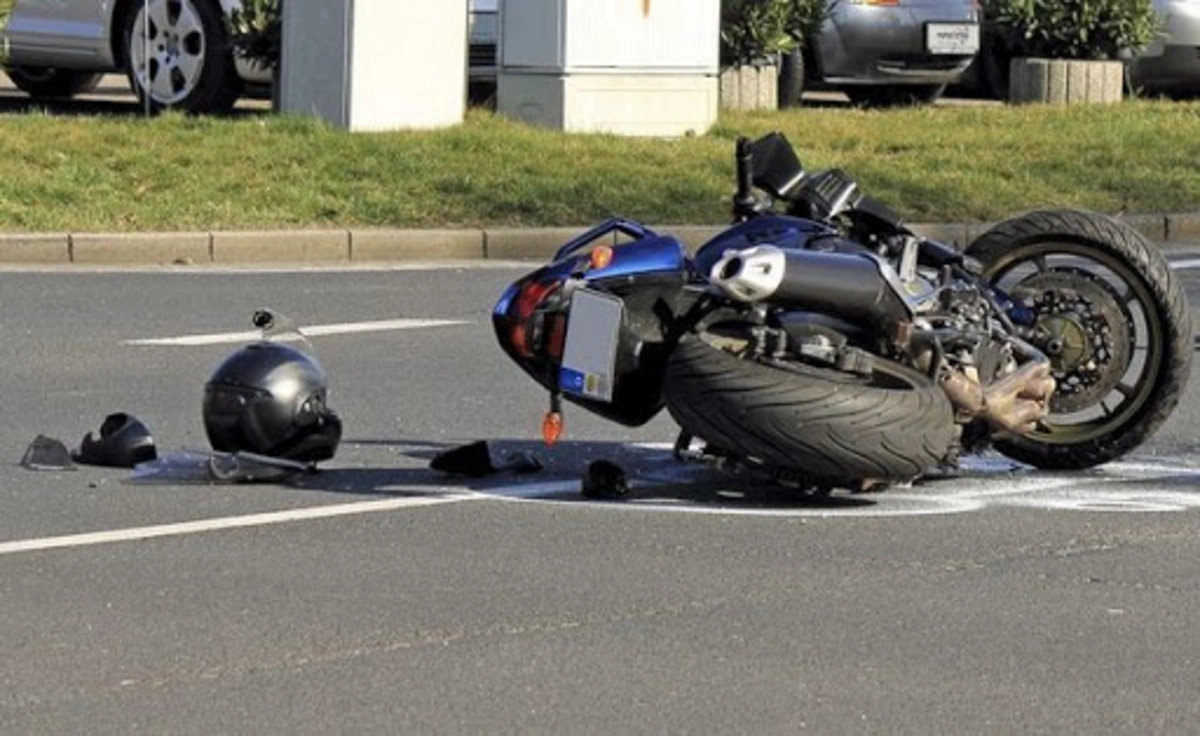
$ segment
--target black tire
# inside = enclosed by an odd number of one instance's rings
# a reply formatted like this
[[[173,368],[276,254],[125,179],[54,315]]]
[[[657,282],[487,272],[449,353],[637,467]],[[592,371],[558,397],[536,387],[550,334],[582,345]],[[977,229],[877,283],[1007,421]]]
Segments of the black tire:
[[[123,55],[126,71],[133,89],[144,105],[149,97],[149,108],[155,112],[173,108],[189,113],[223,113],[230,110],[242,92],[242,83],[238,74],[223,12],[217,0],[151,0],[151,4],[161,3],[176,11],[175,16],[168,11],[168,18],[180,19],[178,29],[183,32],[174,46],[178,50],[177,55],[197,61],[195,78],[189,78],[182,66],[174,67],[157,60],[167,47],[153,42],[165,29],[151,28],[149,90],[142,82],[137,71],[139,57],[145,55],[143,35],[138,21],[143,7],[141,2],[131,4],[122,25]],[[185,10],[195,15],[184,16]]]
[[[985,277],[1001,287],[1021,269],[1036,267],[1035,277],[1058,272],[1049,259],[1093,260],[1098,271],[1106,271],[1123,281],[1129,295],[1113,301],[1141,314],[1137,320],[1118,319],[1106,325],[1115,333],[1120,326],[1131,332],[1140,320],[1145,326],[1145,353],[1137,362],[1131,358],[1113,370],[1141,371],[1137,380],[1120,375],[1122,400],[1110,409],[1103,398],[1088,404],[1087,411],[1103,406],[1102,416],[1093,421],[1072,421],[1072,414],[1081,414],[1081,407],[1071,406],[1072,411],[1055,412],[1055,402],[1063,390],[1062,381],[1051,403],[1051,414],[1044,427],[1026,435],[996,441],[996,448],[1009,457],[1045,469],[1080,469],[1108,462],[1124,455],[1148,439],[1176,407],[1185,388],[1194,349],[1189,309],[1184,289],[1157,248],[1132,227],[1101,214],[1072,210],[1036,211],[1002,222],[972,242],[965,252],[983,262]]]
[[[95,90],[103,74],[98,73],[52,67],[14,67],[5,70],[14,85],[22,91],[37,99],[66,99]]]
[[[945,91],[947,85],[878,85],[850,86],[842,89],[853,104],[865,107],[891,107],[927,105],[935,103]]]
[[[802,50],[796,49],[781,56],[778,79],[778,108],[785,108],[799,106],[801,102],[805,79],[805,65]]]
[[[871,379],[835,370],[791,362],[784,368],[737,357],[696,336],[685,336],[669,357],[664,388],[667,409],[685,431],[735,455],[776,468],[796,471],[815,481],[842,484],[866,479],[909,480],[944,462],[957,435],[952,408],[944,392],[926,376],[889,361],[875,359],[875,374]]]
[[[984,90],[994,99],[1005,101],[1009,100],[1010,65],[1012,58],[1012,53],[994,32],[985,32],[981,40],[981,49],[976,61]]]

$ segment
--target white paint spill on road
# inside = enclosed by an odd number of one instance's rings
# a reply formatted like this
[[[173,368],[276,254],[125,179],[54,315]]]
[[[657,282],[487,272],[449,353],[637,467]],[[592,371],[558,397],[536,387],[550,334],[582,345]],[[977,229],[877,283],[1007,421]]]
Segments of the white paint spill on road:
[[[392,511],[404,508],[420,507],[474,500],[481,497],[470,493],[449,492],[441,495],[395,498],[346,504],[331,505],[176,523],[19,540],[0,543],[0,555],[73,547],[80,547],[242,528]]]
[[[471,322],[459,320],[408,319],[385,320],[305,326],[298,328],[307,337],[313,337],[386,331],[391,331],[465,325]],[[196,335],[125,340],[120,344],[136,346],[200,346],[241,343],[259,339],[262,333],[258,331],[240,331],[238,332],[201,334]]]

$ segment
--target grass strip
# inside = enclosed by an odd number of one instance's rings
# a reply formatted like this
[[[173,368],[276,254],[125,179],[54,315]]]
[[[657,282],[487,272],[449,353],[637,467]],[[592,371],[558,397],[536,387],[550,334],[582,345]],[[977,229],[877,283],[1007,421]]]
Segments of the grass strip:
[[[227,118],[99,116],[0,115],[0,232],[158,231],[387,226],[392,227],[579,226],[616,214],[655,223],[715,224],[726,220],[733,181],[733,140],[783,130],[811,170],[836,166],[854,175],[866,190],[913,221],[989,220],[1038,206],[1076,206],[1107,212],[1179,212],[1200,210],[1200,103],[1134,101],[1115,106],[930,107],[882,111],[809,107],[771,113],[725,114],[710,135],[677,139],[635,139],[604,135],[569,135],[528,127],[487,112],[473,110],[462,125],[438,131],[349,134],[304,118],[262,115]]]

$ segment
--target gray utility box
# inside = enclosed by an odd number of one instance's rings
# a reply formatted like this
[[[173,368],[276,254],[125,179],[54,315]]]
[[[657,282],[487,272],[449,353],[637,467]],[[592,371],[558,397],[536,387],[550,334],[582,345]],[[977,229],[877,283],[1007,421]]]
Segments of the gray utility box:
[[[378,131],[407,128],[429,128],[460,124],[464,117],[466,88],[467,4],[465,0],[289,0],[284,5],[280,104],[283,112],[314,115],[333,124],[354,131]]]
[[[706,132],[716,120],[719,100],[718,76],[720,0],[502,0],[497,108],[503,115],[565,131],[601,131],[627,135],[672,136]]]

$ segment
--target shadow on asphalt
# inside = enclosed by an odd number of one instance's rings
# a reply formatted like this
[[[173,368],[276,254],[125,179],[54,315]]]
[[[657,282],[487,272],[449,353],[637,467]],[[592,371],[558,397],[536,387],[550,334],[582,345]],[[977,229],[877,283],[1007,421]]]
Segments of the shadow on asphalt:
[[[498,461],[513,454],[531,454],[544,466],[537,472],[502,470],[477,477],[418,468],[332,468],[296,478],[286,485],[298,489],[359,495],[416,496],[445,494],[447,486],[503,498],[588,503],[602,503],[582,496],[582,482],[591,461],[608,460],[624,470],[630,485],[629,493],[614,503],[651,500],[730,509],[849,509],[876,505],[870,497],[835,493],[824,496],[810,494],[754,476],[722,471],[700,463],[676,460],[669,449],[616,442],[560,442],[551,450],[540,442],[524,440],[488,440],[490,455]],[[344,446],[390,446],[406,458],[428,461],[458,444],[372,439],[351,439],[343,441]]]
[[[131,95],[98,95],[73,99],[51,100],[35,100],[21,93],[13,91],[0,92],[0,114],[11,114],[15,115],[34,114],[68,117],[112,117],[135,118],[145,117],[145,110]],[[246,109],[238,107],[221,117],[244,118],[263,115],[265,111],[257,109]]]

